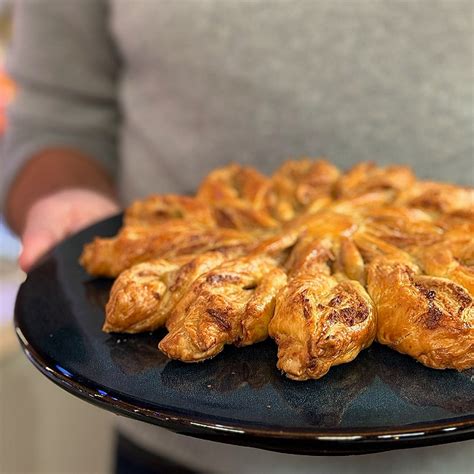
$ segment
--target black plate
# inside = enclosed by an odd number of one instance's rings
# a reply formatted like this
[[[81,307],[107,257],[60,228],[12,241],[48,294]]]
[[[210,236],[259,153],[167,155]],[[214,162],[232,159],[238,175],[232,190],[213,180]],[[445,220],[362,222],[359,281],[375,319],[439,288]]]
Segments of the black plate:
[[[230,347],[213,360],[191,365],[168,360],[156,349],[163,332],[139,335],[109,335],[101,332],[105,304],[111,284],[111,280],[91,279],[77,263],[83,244],[97,235],[113,235],[121,224],[121,217],[115,217],[93,226],[61,244],[31,272],[19,292],[15,313],[17,334],[26,354],[41,372],[64,389],[85,400],[116,413],[159,425],[177,432],[207,439],[280,451],[305,454],[340,454],[363,453],[457,441],[474,438],[474,372],[437,371],[426,368],[412,359],[375,344],[351,363],[331,369],[328,375],[318,381],[296,382],[287,379],[276,370],[276,348],[271,340],[242,349]]]

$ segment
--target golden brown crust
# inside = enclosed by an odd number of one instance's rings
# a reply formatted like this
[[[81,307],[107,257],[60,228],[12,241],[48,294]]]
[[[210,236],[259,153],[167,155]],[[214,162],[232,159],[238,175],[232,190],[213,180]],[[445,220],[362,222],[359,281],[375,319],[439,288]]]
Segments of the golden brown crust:
[[[198,198],[211,205],[217,202],[228,202],[238,200],[247,203],[255,209],[264,209],[264,204],[265,196],[270,184],[269,179],[251,167],[245,167],[235,164],[212,171],[201,184],[197,193]]]
[[[349,280],[338,281],[337,278],[322,274],[310,276],[306,274],[299,274],[290,280],[288,284],[278,297],[275,314],[269,326],[269,333],[278,343],[278,368],[291,378],[297,380],[305,380],[309,378],[319,378],[326,374],[330,367],[353,360],[361,350],[369,346],[374,339],[376,324],[376,312],[373,304],[362,286],[357,282]]]
[[[386,195],[395,197],[397,193],[412,186],[415,181],[415,177],[409,167],[405,166],[390,166],[383,168],[377,166],[371,162],[362,162],[353,167],[338,180],[335,190],[337,198],[352,199],[372,192],[386,190],[392,192]]]
[[[241,259],[232,260],[200,276],[193,284],[175,308],[167,321],[168,335],[160,342],[159,347],[168,357],[189,362],[196,362],[216,355],[222,350],[225,344],[248,345],[265,339],[268,334],[268,324],[273,314],[276,294],[286,283],[286,274],[277,267],[272,259],[267,257],[245,257]]]
[[[456,216],[474,219],[474,189],[438,182],[420,181],[405,189],[397,198],[397,203],[407,206],[425,209],[429,211],[446,215]]]
[[[270,188],[266,197],[268,209],[275,218],[281,221],[288,221],[292,219],[298,214],[304,211],[315,212],[329,204],[332,200],[333,187],[340,175],[339,170],[327,161],[320,159],[314,160],[308,159],[286,161],[272,176]]]
[[[140,227],[124,227],[117,236],[109,239],[98,238],[85,246],[80,262],[91,275],[101,276],[116,277],[123,271],[138,263],[158,258],[170,258],[183,255],[194,255],[214,250],[239,249],[243,251],[246,245],[251,243],[253,239],[250,234],[231,229],[218,228],[214,229],[185,221],[181,222],[170,222],[148,228]]]
[[[428,275],[446,278],[462,286],[469,291],[471,295],[474,295],[474,239],[466,236],[465,239],[454,242],[445,241],[431,246],[418,246],[411,249],[411,253],[416,259],[424,273]]]
[[[364,232],[395,246],[400,248],[404,248],[415,245],[430,245],[439,242],[443,239],[443,230],[433,223],[431,218],[425,213],[416,209],[391,206],[380,208],[374,208],[368,211],[365,217],[363,226]]]
[[[103,329],[106,332],[115,332],[136,333],[155,330],[164,325],[170,312],[176,305],[197,277],[222,263],[226,258],[224,254],[217,252],[211,252],[196,257],[192,256],[178,257],[169,260],[161,259],[138,264],[121,273],[114,283],[106,309],[106,318]]]
[[[80,262],[91,275],[117,277],[106,310],[105,331],[134,332],[153,330],[166,324],[169,332],[159,346],[169,357],[191,362],[214,356],[227,344],[248,345],[272,335],[278,345],[278,367],[295,381],[322,377],[332,366],[350,361],[374,339],[412,357],[430,367],[463,369],[474,366],[474,190],[444,183],[417,181],[410,169],[403,166],[379,167],[371,163],[361,163],[344,174],[325,160],[288,161],[269,179],[254,169],[233,164],[214,171],[202,182],[196,197],[171,195],[152,196],[127,208],[123,227],[113,239],[98,238],[84,247]]]
[[[217,204],[212,207],[212,212],[213,218],[218,227],[242,230],[263,229],[272,229],[278,227],[278,222],[267,213],[266,211],[254,209],[246,203],[238,201],[224,204]]]
[[[236,164],[232,164],[226,167],[212,171],[199,187],[197,197],[210,208],[215,222],[220,227],[248,230],[254,228],[273,228],[277,226],[277,222],[267,211],[265,207],[265,198],[270,185],[270,180],[253,168],[240,166]]]
[[[440,369],[453,368],[460,370],[474,366],[474,313],[473,298],[465,288],[447,279],[420,275],[406,265],[382,258],[371,263],[368,269],[368,290],[378,309],[377,342],[388,345],[398,351],[412,356],[427,366]]]
[[[331,273],[331,266],[335,259],[334,244],[332,240],[315,241],[307,236],[295,246],[288,264],[290,277],[287,285],[277,296],[275,314],[269,326],[269,334],[278,343],[278,367],[290,378],[297,380],[305,380],[309,378],[319,378],[326,374],[330,367],[353,360],[361,350],[369,346],[375,337],[376,325],[376,311],[370,298],[359,282],[349,279],[341,273]]]
[[[351,280],[358,281],[361,285],[365,286],[366,279],[365,272],[365,267],[363,258],[353,239],[343,236],[342,236],[334,247],[335,249],[335,260],[333,267],[335,272],[344,274]]]
[[[174,195],[171,194],[167,195],[152,195],[142,200],[138,200],[132,203],[126,210],[124,214],[124,225],[129,226],[141,226],[156,225],[175,220],[191,220],[195,223],[198,223],[209,226],[213,226],[214,222],[211,210],[207,204],[193,197]]]
[[[106,332],[113,332],[136,333],[155,330],[164,324],[165,312],[161,308],[163,297],[168,288],[167,282],[169,275],[177,270],[180,266],[164,259],[138,264],[121,273],[112,286],[109,300],[106,306],[106,318],[102,329]]]

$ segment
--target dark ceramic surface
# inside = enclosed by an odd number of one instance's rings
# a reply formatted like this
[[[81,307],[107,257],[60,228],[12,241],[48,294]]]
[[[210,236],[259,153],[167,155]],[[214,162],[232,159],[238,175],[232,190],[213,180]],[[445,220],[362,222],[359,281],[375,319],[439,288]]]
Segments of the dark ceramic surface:
[[[111,281],[91,279],[77,263],[82,245],[97,235],[113,235],[121,224],[120,218],[116,217],[95,225],[60,245],[31,272],[19,292],[16,307],[16,330],[25,353],[40,371],[64,389],[92,403],[117,413],[166,427],[174,431],[208,439],[281,451],[311,454],[340,454],[359,453],[456,441],[474,437],[474,372],[437,371],[426,368],[411,359],[376,344],[351,363],[331,369],[329,374],[319,381],[293,382],[280,375],[276,368],[276,348],[271,340],[243,349],[229,347],[212,361],[190,365],[168,360],[155,348],[163,332],[133,336],[110,335],[100,332]]]

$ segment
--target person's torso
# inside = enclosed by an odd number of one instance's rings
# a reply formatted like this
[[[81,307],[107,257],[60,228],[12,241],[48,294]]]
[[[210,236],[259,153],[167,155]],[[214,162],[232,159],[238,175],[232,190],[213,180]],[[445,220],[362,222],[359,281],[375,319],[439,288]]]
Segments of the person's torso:
[[[344,1],[286,1],[194,0],[139,2],[110,0],[111,28],[123,65],[120,88],[123,123],[121,138],[124,183],[128,197],[154,192],[181,192],[194,190],[200,179],[211,169],[232,161],[251,164],[268,173],[289,156],[325,155],[343,169],[360,160],[374,160],[381,163],[408,162],[423,176],[452,180],[469,184],[472,180],[473,69],[472,64],[472,20],[470,2],[442,0],[404,2]]]
[[[377,2],[372,0],[332,1],[276,1],[210,0],[148,1],[110,0],[110,25],[123,65],[119,88],[123,120],[121,135],[122,186],[126,200],[151,193],[191,192],[211,169],[232,161],[253,165],[268,174],[289,157],[325,155],[344,169],[361,160],[373,160],[382,163],[409,163],[423,176],[471,184],[473,180],[472,153],[473,92],[472,61],[472,24],[470,2],[451,0]],[[350,460],[302,458],[220,445],[218,450],[214,444],[170,434],[145,425],[129,423],[125,429],[135,440],[176,459],[199,460],[198,466],[224,472],[266,472],[312,472],[361,472],[376,472],[387,460],[387,456]],[[426,458],[435,459],[434,449],[403,455],[407,465],[428,466]],[[437,448],[440,473],[447,467],[439,460],[448,458]],[[466,453],[470,446],[457,447]]]

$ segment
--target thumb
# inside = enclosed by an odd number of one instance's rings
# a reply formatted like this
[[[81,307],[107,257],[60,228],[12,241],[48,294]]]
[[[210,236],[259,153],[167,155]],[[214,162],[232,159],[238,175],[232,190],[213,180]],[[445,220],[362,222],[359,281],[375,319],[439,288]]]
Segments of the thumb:
[[[48,228],[41,228],[34,231],[26,231],[22,238],[22,249],[18,261],[20,266],[23,271],[28,272],[37,260],[52,247],[53,247],[57,240],[57,238]]]

